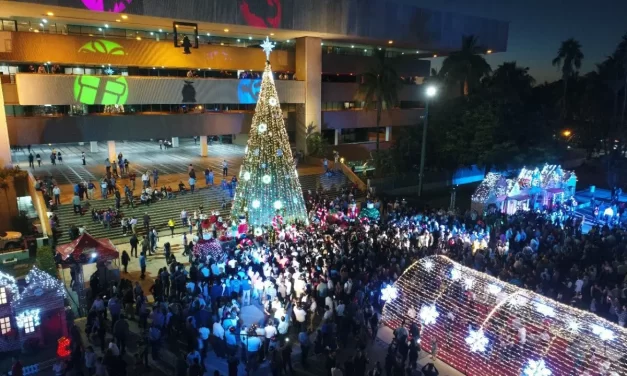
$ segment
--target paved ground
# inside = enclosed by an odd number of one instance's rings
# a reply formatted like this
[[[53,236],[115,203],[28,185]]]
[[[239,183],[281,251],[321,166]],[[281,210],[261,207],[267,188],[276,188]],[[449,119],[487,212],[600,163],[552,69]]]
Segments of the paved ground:
[[[244,147],[231,144],[222,144],[215,142],[208,147],[208,157],[200,157],[200,146],[194,143],[193,139],[185,139],[181,138],[179,147],[161,151],[158,143],[153,141],[116,141],[116,153],[122,153],[124,157],[129,160],[129,169],[137,175],[137,183],[141,186],[141,174],[158,168],[160,176],[159,184],[172,185],[174,189],[179,181],[188,181],[188,165],[192,164],[201,181],[205,169],[210,168],[215,172],[215,184],[219,184],[222,178],[222,161],[227,160],[230,176],[238,172],[244,155]],[[99,143],[99,152],[91,153],[89,142],[83,145],[73,144],[31,145],[33,154],[38,153],[42,156],[42,165],[31,170],[35,176],[51,175],[60,187],[62,192],[61,199],[63,203],[69,203],[73,195],[73,189],[72,184],[82,181],[94,181],[102,178],[105,173],[104,162],[108,155],[107,143]],[[28,151],[25,147],[22,151],[13,151],[12,158],[14,163],[24,169],[28,169]],[[322,174],[322,166],[299,166],[299,175]],[[63,162],[52,166],[49,157],[53,149],[62,153]],[[81,152],[86,152],[86,166],[82,165]],[[129,179],[121,179],[122,183],[126,184]]]

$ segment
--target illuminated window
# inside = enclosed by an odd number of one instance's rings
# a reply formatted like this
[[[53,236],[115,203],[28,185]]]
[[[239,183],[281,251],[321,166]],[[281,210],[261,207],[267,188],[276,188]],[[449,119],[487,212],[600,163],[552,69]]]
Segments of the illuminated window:
[[[8,302],[6,288],[4,287],[0,287],[0,304],[5,304]]]
[[[10,318],[8,317],[2,317],[4,318],[0,318],[0,330],[1,334],[5,334],[11,331],[11,325]]]
[[[26,316],[24,320],[24,329],[26,334],[31,333],[35,331],[35,325],[33,316]]]

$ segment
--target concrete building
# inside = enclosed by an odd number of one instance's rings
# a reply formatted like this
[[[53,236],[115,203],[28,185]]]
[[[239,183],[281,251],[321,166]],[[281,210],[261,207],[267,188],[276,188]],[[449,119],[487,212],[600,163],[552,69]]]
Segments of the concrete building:
[[[508,23],[424,9],[390,0],[205,0],[201,1],[185,0],[15,0],[0,2],[0,67],[2,86],[0,93],[0,164],[10,164],[10,145],[82,143],[97,149],[97,141],[107,141],[110,155],[115,156],[115,140],[171,139],[173,148],[178,145],[178,137],[201,136],[199,154],[207,154],[207,136],[224,136],[239,144],[245,143],[259,89],[257,73],[263,70],[264,56],[258,46],[267,36],[278,43],[271,60],[288,132],[295,148],[304,150],[307,128],[310,124],[332,144],[358,143],[367,149],[372,144],[373,134],[378,131],[382,141],[391,141],[397,127],[415,126],[421,122],[423,94],[420,84],[430,71],[430,57],[445,55],[460,48],[463,35],[475,35],[487,53],[505,51],[507,43]],[[357,95],[360,75],[375,65],[378,53],[385,55],[405,81],[400,93],[398,108],[384,112],[380,129],[376,129],[376,111],[364,111],[364,104]],[[192,42],[191,54],[184,54],[182,46],[184,36]]]

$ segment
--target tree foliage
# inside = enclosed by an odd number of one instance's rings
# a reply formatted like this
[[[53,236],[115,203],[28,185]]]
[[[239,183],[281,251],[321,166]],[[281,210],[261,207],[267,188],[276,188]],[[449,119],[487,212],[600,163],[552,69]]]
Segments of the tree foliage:
[[[46,246],[41,247],[37,248],[35,266],[41,270],[47,273],[56,278],[57,278],[57,268],[53,256],[51,247]]]
[[[383,54],[379,54],[379,58],[376,65],[373,67],[361,77],[362,80],[359,87],[358,97],[364,102],[364,108],[367,110],[376,110],[376,124],[377,128],[376,137],[376,150],[379,151],[380,147],[380,134],[379,130],[381,121],[381,115],[383,110],[389,110],[398,104],[398,93],[400,89],[401,82],[400,77],[396,71],[385,58]]]

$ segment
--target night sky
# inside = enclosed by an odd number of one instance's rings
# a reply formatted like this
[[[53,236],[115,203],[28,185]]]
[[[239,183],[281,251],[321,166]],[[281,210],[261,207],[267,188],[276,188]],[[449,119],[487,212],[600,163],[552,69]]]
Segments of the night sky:
[[[507,52],[492,55],[487,58],[493,69],[502,62],[515,60],[519,65],[529,67],[531,75],[540,83],[559,79],[559,72],[551,64],[551,60],[555,57],[561,41],[573,37],[582,44],[582,50],[585,56],[582,68],[582,74],[595,69],[595,64],[600,62],[612,52],[627,30],[627,1],[622,0],[488,0],[401,0],[402,2],[426,8],[455,12],[475,16],[497,19],[510,22],[508,46]],[[432,66],[439,69],[442,59],[433,59]]]

